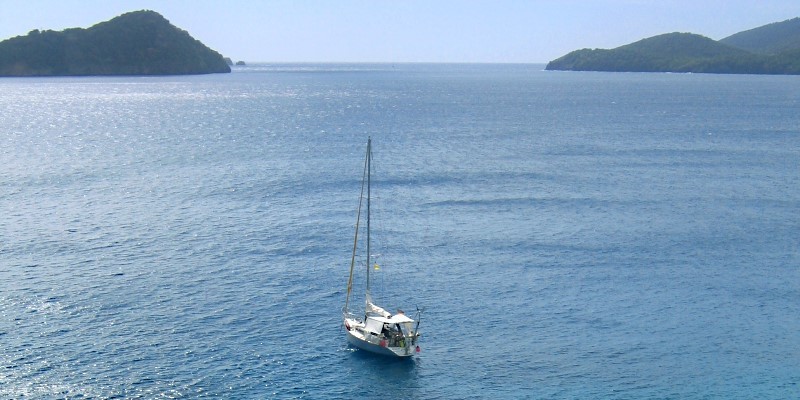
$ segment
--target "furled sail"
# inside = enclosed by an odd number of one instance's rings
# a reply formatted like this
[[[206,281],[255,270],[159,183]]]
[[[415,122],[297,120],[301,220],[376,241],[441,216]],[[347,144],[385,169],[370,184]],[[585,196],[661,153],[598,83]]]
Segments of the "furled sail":
[[[366,304],[366,310],[367,314],[371,314],[370,313],[379,315],[385,318],[387,318],[391,316],[389,312],[382,308],[374,304],[370,301],[369,300]]]

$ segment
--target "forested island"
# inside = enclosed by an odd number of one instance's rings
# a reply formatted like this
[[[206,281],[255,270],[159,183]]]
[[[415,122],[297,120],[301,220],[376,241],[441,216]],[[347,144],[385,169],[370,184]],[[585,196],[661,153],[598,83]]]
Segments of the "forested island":
[[[547,64],[546,70],[629,72],[678,72],[734,74],[800,74],[800,17],[772,24],[738,33],[717,41],[700,35],[689,33],[671,33],[655,36],[613,49],[585,49],[574,51]]]
[[[176,27],[157,12],[144,10],[127,13],[89,28],[74,28],[61,31],[32,31],[25,36],[19,36],[0,42],[0,76],[77,76],[100,75],[168,75],[226,73],[232,71],[222,56],[191,36],[187,32]]]

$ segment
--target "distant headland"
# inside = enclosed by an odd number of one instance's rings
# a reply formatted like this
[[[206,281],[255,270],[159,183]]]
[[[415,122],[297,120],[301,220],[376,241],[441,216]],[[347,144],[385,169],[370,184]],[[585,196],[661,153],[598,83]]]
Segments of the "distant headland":
[[[101,75],[170,75],[228,73],[232,71],[222,56],[171,23],[157,12],[144,10],[127,13],[85,29],[73,28],[58,32],[49,30],[44,31],[34,30],[23,36],[19,36],[0,42],[0,76],[78,76]]]
[[[717,41],[700,35],[689,33],[671,33],[655,36],[613,49],[587,49],[577,50],[550,62],[546,66],[546,70],[581,71],[633,72],[664,72],[738,74],[800,74],[800,17],[775,23],[738,33]]]

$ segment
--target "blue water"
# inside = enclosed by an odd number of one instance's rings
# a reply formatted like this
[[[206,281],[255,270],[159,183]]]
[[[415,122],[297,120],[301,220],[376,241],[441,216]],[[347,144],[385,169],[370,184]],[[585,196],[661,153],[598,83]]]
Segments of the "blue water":
[[[338,398],[449,399],[453,398],[786,399],[800,396],[800,78],[788,76],[574,73],[543,72],[540,65],[305,65],[255,65],[223,76],[1,79],[0,89],[0,398]],[[376,171],[375,245],[381,258],[375,291],[380,304],[409,311],[423,306],[421,355],[410,362],[392,362],[348,348],[341,321],[366,137],[373,137]]]

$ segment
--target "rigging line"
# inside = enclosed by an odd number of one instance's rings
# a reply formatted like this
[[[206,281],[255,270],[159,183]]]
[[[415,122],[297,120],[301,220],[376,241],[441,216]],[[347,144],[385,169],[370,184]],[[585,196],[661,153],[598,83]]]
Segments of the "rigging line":
[[[373,223],[375,226],[371,235],[371,241],[375,243],[375,248],[379,249],[380,253],[372,255],[376,260],[380,258],[381,274],[378,275],[384,280],[384,275],[388,276],[392,276],[395,271],[390,268],[389,270],[384,270],[383,265],[389,266],[393,265],[390,248],[391,243],[389,239],[390,235],[387,234],[386,221],[390,219],[385,215],[384,209],[388,209],[385,205],[387,200],[382,197],[384,183],[379,179],[372,183],[372,191],[371,200],[376,205],[372,207],[372,214],[376,216]],[[380,168],[380,161],[372,160],[372,176],[381,177]],[[383,285],[378,287],[383,289]],[[374,262],[370,265],[374,266]],[[380,292],[385,293],[385,291]]]
[[[355,262],[358,239],[358,234],[363,200],[364,196],[365,180],[364,178],[367,173],[367,169],[369,165],[369,141],[368,144],[368,155],[365,161],[364,170],[362,174],[362,182],[357,215],[357,219],[355,228],[354,241],[350,267],[345,306],[344,310],[347,311],[349,308],[349,301],[351,295],[354,271]]]
[[[371,279],[371,287],[377,289],[376,292],[385,296],[387,292],[386,280],[391,281],[392,277],[396,276],[398,271],[392,269],[393,262],[391,254],[387,232],[386,223],[388,219],[384,217],[386,200],[382,195],[383,183],[380,179],[376,179],[371,183],[370,200],[372,205],[370,215],[376,215],[371,225],[376,225],[371,228],[370,241],[376,245],[370,247],[379,249],[380,253],[372,254],[367,262],[367,268],[372,272]],[[381,177],[380,160],[373,157],[370,162],[370,168],[371,176]],[[375,264],[379,265],[380,270],[375,270]],[[389,266],[389,269],[383,268]],[[372,301],[376,302],[377,298]],[[376,276],[375,272],[379,272]]]
[[[385,277],[387,273],[383,267],[390,264],[386,255],[387,248],[385,241],[385,220],[383,217],[383,200],[380,189],[382,188],[380,179],[376,179],[373,183],[370,179],[370,204],[374,203],[376,206],[370,205],[370,216],[374,215],[378,218],[369,218],[374,221],[370,224],[370,242],[376,243],[376,246],[371,246],[381,250],[378,254],[369,253],[369,258],[367,261],[367,267],[371,275],[371,287],[377,287],[377,293],[386,295]],[[380,162],[378,162],[372,157],[371,144],[370,146],[370,176],[381,176],[379,172]],[[375,270],[375,265],[379,265],[379,270]],[[372,224],[378,224],[373,229]],[[375,272],[380,272],[376,276]],[[373,303],[377,300],[372,299]],[[371,291],[369,296],[372,297]]]
[[[368,227],[369,233],[368,238],[368,256],[366,262],[367,274],[369,281],[369,298],[374,304],[377,300],[372,297],[372,288],[377,287],[377,293],[385,295],[386,293],[385,276],[386,274],[380,266],[387,260],[385,256],[385,222],[382,217],[382,203],[383,199],[380,195],[380,180],[372,180],[372,176],[379,176],[378,169],[378,164],[372,154],[371,139],[368,145],[369,149],[368,188],[368,209],[370,210],[368,216]],[[375,254],[373,248],[381,249],[380,253]],[[375,265],[379,265],[379,269],[375,269]],[[373,215],[377,215],[377,218],[372,218]],[[373,247],[373,243],[378,244]],[[373,227],[374,223],[378,226]]]

